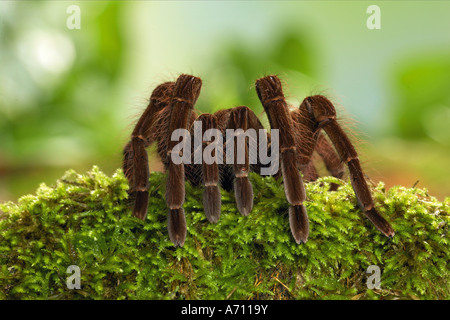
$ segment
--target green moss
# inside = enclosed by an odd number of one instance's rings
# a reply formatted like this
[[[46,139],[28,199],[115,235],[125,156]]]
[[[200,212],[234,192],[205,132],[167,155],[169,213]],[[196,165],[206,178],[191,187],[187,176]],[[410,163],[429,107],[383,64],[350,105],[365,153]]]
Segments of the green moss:
[[[356,200],[350,185],[330,176],[306,185],[308,200],[306,204],[310,220],[310,235],[307,244],[297,245],[290,235],[287,213],[288,206],[281,183],[271,177],[251,176],[255,194],[254,211],[245,218],[236,211],[233,194],[222,191],[222,215],[217,225],[208,223],[203,213],[202,188],[194,188],[187,184],[185,205],[188,233],[184,248],[174,248],[168,238],[166,226],[166,207],[164,198],[165,174],[155,173],[151,175],[149,214],[144,222],[132,217],[127,193],[128,185],[120,169],[110,178],[95,167],[83,176],[70,170],[52,188],[42,184],[35,194],[22,197],[18,202],[0,205],[4,212],[0,225],[0,299],[7,299],[311,299],[450,299],[449,243],[450,197],[441,203],[421,189],[396,187],[386,191],[382,182],[372,190],[379,210],[392,224],[397,233],[393,239],[386,238],[377,231],[356,207]],[[371,265],[377,265],[381,271],[381,288],[368,290],[366,269]],[[66,283],[68,277],[67,268],[75,264],[81,269],[81,289],[68,289]],[[338,191],[327,191],[331,182],[340,184]]]

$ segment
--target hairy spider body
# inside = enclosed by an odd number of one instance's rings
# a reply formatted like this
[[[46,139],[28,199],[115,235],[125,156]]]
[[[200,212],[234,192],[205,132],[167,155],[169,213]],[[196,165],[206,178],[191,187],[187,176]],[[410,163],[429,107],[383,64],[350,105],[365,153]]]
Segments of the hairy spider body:
[[[197,115],[194,106],[199,96],[202,83],[200,78],[183,74],[174,82],[167,82],[156,87],[151,96],[149,105],[138,121],[124,150],[123,170],[129,182],[131,195],[134,202],[133,215],[141,219],[145,219],[148,207],[149,172],[146,148],[154,142],[158,143],[158,153],[167,172],[166,201],[168,208],[168,231],[170,240],[177,246],[183,246],[186,236],[186,222],[183,206],[185,195],[185,179],[195,186],[204,185],[203,201],[206,218],[214,224],[220,219],[221,201],[220,187],[229,191],[234,190],[236,205],[241,215],[248,215],[253,209],[253,190],[248,175],[251,170],[257,172],[265,165],[260,162],[250,163],[249,159],[251,154],[250,142],[255,142],[260,148],[265,147],[272,153],[278,150],[272,149],[273,136],[268,135],[267,140],[245,136],[242,150],[238,150],[239,136],[248,129],[263,130],[263,126],[252,110],[244,105],[210,114]],[[344,163],[348,167],[350,178],[359,206],[370,221],[385,235],[389,237],[395,235],[392,227],[376,210],[355,149],[336,120],[336,112],[333,105],[326,97],[318,95],[305,98],[298,109],[290,111],[284,96],[280,80],[272,74],[257,80],[255,85],[257,94],[269,119],[271,130],[279,130],[279,157],[280,171],[272,173],[278,176],[282,176],[286,198],[289,204],[289,218],[291,233],[297,243],[306,243],[309,232],[309,223],[305,205],[306,195],[303,180],[314,181],[319,177],[311,159],[315,150],[322,158],[328,171],[335,177],[342,178],[344,174]],[[238,132],[231,140],[227,139],[218,149],[213,148],[211,139],[202,139],[200,144],[190,143],[191,154],[179,148],[180,140],[185,142],[192,137],[183,136],[173,139],[173,133],[178,129],[185,129],[187,133],[195,131],[194,121],[201,123],[202,137],[212,130],[217,130],[224,135],[230,130]],[[216,161],[208,162],[195,159],[195,152],[203,152],[210,151],[215,160],[219,158],[227,158],[226,162]],[[177,163],[172,160],[176,154],[190,161]],[[233,151],[229,160],[230,154],[224,152],[227,146]],[[244,155],[244,161],[238,159],[239,151]],[[329,140],[324,136],[323,131],[328,136]]]

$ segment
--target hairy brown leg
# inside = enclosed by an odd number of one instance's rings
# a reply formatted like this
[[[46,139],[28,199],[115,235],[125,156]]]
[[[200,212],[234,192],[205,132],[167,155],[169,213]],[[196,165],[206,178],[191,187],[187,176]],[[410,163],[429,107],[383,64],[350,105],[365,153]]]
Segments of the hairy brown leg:
[[[223,147],[222,149],[224,153],[223,156],[223,164],[219,165],[219,172],[220,186],[229,193],[233,190],[234,176],[232,165],[226,164],[226,154],[225,156],[226,148],[226,130],[230,116],[231,109],[223,109],[213,113],[217,121],[217,127],[221,132],[224,139],[223,142]]]
[[[303,174],[303,179],[306,181],[316,181],[319,177],[319,175],[316,169],[312,160],[306,165],[301,167],[301,171]]]
[[[344,167],[341,160],[333,148],[323,134],[319,134],[317,140],[316,150],[323,160],[328,171],[331,175],[340,179],[344,176]]]
[[[233,174],[234,172],[234,189],[236,204],[240,213],[245,216],[249,214],[253,207],[253,189],[250,181],[248,177],[250,169],[250,163],[249,159],[250,155],[249,144],[252,143],[257,147],[257,140],[258,130],[263,128],[253,111],[245,106],[234,107],[230,112],[227,128],[235,130],[234,145]],[[238,157],[238,153],[244,151],[244,161],[239,161]],[[249,129],[254,129],[255,136],[251,137]],[[238,150],[243,146],[239,145],[244,141],[244,150]],[[238,129],[242,129],[242,133],[239,133]],[[227,144],[230,137],[227,136]],[[241,140],[242,138],[246,140]]]
[[[272,129],[279,129],[279,139],[281,170],[283,178],[286,197],[290,204],[289,211],[289,218],[291,231],[297,243],[306,242],[309,234],[309,222],[305,206],[303,204],[306,199],[306,194],[299,168],[297,146],[294,131],[294,124],[289,112],[280,81],[277,77],[272,75],[256,80],[256,91],[268,117]]]
[[[183,129],[188,130],[191,126],[191,113],[200,93],[202,83],[200,78],[184,74],[179,76],[175,84],[172,97],[170,103],[170,119],[168,124],[166,137],[169,139],[165,163],[167,167],[168,177],[166,188],[166,202],[169,208],[168,221],[168,227],[169,237],[175,246],[183,246],[186,235],[186,223],[183,206],[185,195],[185,172],[183,163],[175,164],[171,159],[172,150],[180,141],[172,141],[171,136],[175,129]]]
[[[301,108],[305,108],[309,113],[311,117],[317,124],[317,129],[322,128],[327,134],[334,146],[342,162],[346,163],[349,169],[350,179],[359,205],[368,219],[384,234],[390,238],[395,233],[391,226],[375,209],[371,193],[366,182],[356,151],[349,139],[336,120],[336,112],[334,107],[330,101],[324,96],[318,95],[306,98],[302,103]]]
[[[205,214],[209,222],[215,223],[219,220],[221,209],[221,195],[219,187],[219,172],[218,155],[215,154],[215,148],[209,154],[213,158],[214,156],[216,161],[208,164],[203,157],[202,168],[202,174],[204,187],[203,200]],[[202,123],[202,137],[207,130],[212,129],[217,129],[217,120],[214,114],[202,114],[196,119]],[[203,153],[208,146],[215,146],[210,144],[219,142],[217,141],[203,141],[201,152]]]
[[[344,176],[344,168],[341,160],[331,145],[319,129],[317,123],[311,115],[306,105],[302,103],[299,108],[291,112],[291,116],[294,122],[295,133],[298,147],[299,162],[301,170],[304,174],[304,179],[306,180],[313,181],[317,179],[318,175],[314,167],[312,160],[312,155],[314,150],[318,153],[324,162],[327,169],[330,174],[340,179]],[[330,188],[330,190],[335,190],[338,186],[333,184]]]
[[[151,95],[149,105],[139,119],[131,135],[131,141],[126,144],[123,153],[124,157],[123,162],[123,171],[129,182],[130,188],[130,194],[134,200],[133,215],[143,220],[146,217],[148,205],[149,174],[148,161],[148,157],[145,148],[149,146],[156,138],[151,131],[152,126],[155,120],[155,115],[169,104],[174,85],[173,81],[162,84],[155,88]]]
[[[293,121],[293,132],[297,149],[297,159],[300,170],[303,174],[303,179],[309,181],[315,181],[319,176],[314,165],[312,157],[316,144],[316,140],[314,137],[315,127],[314,123],[303,109],[299,108],[290,112],[290,115]]]
[[[345,173],[343,163],[340,158],[336,153],[336,152],[329,142],[322,133],[319,132],[316,146],[315,150],[320,156],[325,164],[327,171],[333,176],[337,178],[342,179]],[[330,192],[338,189],[339,184],[332,183],[330,186]]]

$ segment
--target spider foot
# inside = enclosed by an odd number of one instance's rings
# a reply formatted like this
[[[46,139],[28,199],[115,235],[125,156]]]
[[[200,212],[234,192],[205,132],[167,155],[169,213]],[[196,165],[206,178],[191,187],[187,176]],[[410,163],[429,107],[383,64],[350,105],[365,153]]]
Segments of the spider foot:
[[[392,238],[395,234],[395,232],[390,224],[377,212],[375,208],[371,208],[370,210],[364,211],[365,214],[368,219],[374,224],[376,228],[380,231],[386,236]]]
[[[253,206],[253,189],[251,183],[247,177],[237,177],[235,180],[234,186],[236,202],[237,207],[239,211],[243,216],[247,216],[252,210]]]
[[[147,214],[148,206],[149,195],[148,191],[138,191],[133,194],[135,198],[135,205],[133,211],[133,215],[138,218],[142,220],[145,220]]]
[[[306,243],[309,233],[309,225],[308,216],[304,205],[289,206],[289,219],[291,232],[297,244]]]
[[[206,186],[203,196],[203,200],[205,215],[209,222],[214,223],[218,222],[220,216],[221,210],[221,197],[220,190],[218,186]]]
[[[169,209],[168,220],[168,231],[170,239],[176,247],[178,246],[182,247],[184,244],[187,232],[186,227],[186,221],[183,207],[178,209]]]

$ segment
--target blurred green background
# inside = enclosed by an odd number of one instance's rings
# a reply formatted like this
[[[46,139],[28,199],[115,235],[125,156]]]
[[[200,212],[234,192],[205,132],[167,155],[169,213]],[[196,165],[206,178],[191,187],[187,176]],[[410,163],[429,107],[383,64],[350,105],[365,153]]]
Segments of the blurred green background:
[[[145,107],[152,89],[161,82],[175,79],[181,72],[201,76],[205,84],[196,108],[205,112],[247,104],[267,122],[253,87],[255,79],[270,73],[277,73],[286,84],[285,92],[293,105],[298,105],[306,95],[323,93],[335,101],[343,122],[352,128],[365,172],[375,182],[383,180],[388,187],[395,185],[426,187],[430,194],[442,199],[450,193],[450,2],[432,1],[163,1],[0,1],[0,201],[15,200],[20,196],[35,191],[41,181],[51,184],[70,167],[82,172],[96,165],[110,175],[121,165],[121,152],[138,117]],[[368,6],[377,4],[381,11],[381,29],[371,30],[366,26]],[[74,21],[74,11],[67,11],[72,4],[80,9],[80,29],[70,29],[66,23]],[[151,170],[162,169],[157,158],[150,160]]]

